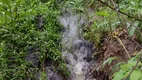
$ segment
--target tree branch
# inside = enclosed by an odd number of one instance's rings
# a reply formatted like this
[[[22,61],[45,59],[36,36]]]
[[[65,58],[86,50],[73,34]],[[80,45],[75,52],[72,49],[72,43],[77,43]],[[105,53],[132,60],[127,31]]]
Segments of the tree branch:
[[[117,9],[112,7],[106,3],[101,0],[98,0],[99,2],[105,5],[111,9],[115,11],[117,11],[122,14],[127,16],[128,17],[136,20],[142,22],[142,20],[134,17],[123,12],[119,10],[117,10]]]

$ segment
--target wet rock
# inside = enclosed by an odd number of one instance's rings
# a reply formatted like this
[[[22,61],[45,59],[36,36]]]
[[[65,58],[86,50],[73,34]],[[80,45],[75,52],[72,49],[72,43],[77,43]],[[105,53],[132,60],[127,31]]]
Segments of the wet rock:
[[[36,28],[38,29],[42,29],[44,26],[44,21],[42,15],[37,15],[36,22]]]
[[[59,75],[57,71],[55,71],[53,67],[49,66],[47,68],[46,66],[46,71],[48,78],[48,80],[63,80],[61,76]]]
[[[32,75],[35,77],[34,80],[39,80],[41,76],[43,71],[42,70],[40,66],[39,67],[40,63],[39,58],[40,53],[39,55],[40,51],[39,48],[30,46],[31,47],[28,47],[27,51],[27,55],[25,60],[30,63],[31,63],[32,66],[30,67],[37,68],[39,69],[36,71],[34,71],[32,72],[36,74]],[[56,63],[54,61],[50,59],[46,59],[44,63],[46,65],[42,67],[46,68],[45,69],[47,80],[63,80],[61,76],[59,75],[58,70],[57,71],[54,67],[56,66],[54,64]],[[28,80],[30,79],[29,77]]]
[[[31,66],[38,67],[39,63],[39,51],[38,53],[39,49],[37,48],[33,48],[31,45],[28,49],[28,53],[25,60],[28,62],[29,62],[33,65]]]
[[[56,63],[54,61],[50,59],[46,59],[45,62],[46,70],[46,74],[48,78],[48,80],[63,80],[61,76],[59,75],[58,71],[55,67],[54,64]]]

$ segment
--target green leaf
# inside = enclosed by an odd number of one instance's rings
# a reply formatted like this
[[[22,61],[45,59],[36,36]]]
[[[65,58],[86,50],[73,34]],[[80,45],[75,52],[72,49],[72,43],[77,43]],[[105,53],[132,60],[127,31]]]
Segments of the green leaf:
[[[121,80],[123,75],[121,74],[119,74],[115,76],[112,80]]]
[[[130,76],[130,80],[142,80],[142,79],[139,78],[142,78],[142,72],[138,70],[134,70]]]
[[[128,63],[126,64],[124,64],[120,66],[122,70],[123,69],[130,69],[134,66],[136,65],[137,61],[128,61]],[[139,64],[140,64],[140,63],[139,62]]]
[[[4,3],[0,2],[0,6],[1,5]]]
[[[123,78],[127,78],[126,77],[131,71],[131,69],[128,70],[128,71],[124,73]]]
[[[119,66],[123,63],[117,63],[117,64],[113,66],[112,71],[113,73],[117,68],[118,70]]]
[[[129,31],[130,36],[133,36],[135,32],[136,29],[133,25]]]
[[[20,2],[21,4],[22,0],[17,0],[16,3],[16,8],[19,4],[20,6]]]
[[[138,23],[136,22],[134,23],[132,24],[134,25],[132,25],[128,23],[127,24],[127,28],[129,28],[128,31],[131,37],[132,36],[133,36],[135,32],[136,28],[135,26],[138,26]]]
[[[107,62],[109,64],[114,60],[118,58],[115,57],[111,57],[109,58],[103,62],[103,68]]]
[[[100,11],[100,12],[95,13],[100,16],[104,16],[108,17],[110,15],[108,13],[104,11]]]
[[[124,71],[122,70],[120,70],[113,75],[115,77],[111,80],[119,80],[123,79],[123,75]]]
[[[0,2],[2,2],[4,4],[9,5],[9,1],[7,0],[0,0]]]

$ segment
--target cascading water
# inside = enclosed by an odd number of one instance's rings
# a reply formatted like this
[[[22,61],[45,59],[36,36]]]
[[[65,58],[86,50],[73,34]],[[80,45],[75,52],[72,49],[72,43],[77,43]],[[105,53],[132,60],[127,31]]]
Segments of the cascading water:
[[[58,19],[60,19],[60,23],[63,25],[64,29],[63,33],[62,34],[62,43],[63,47],[62,52],[62,56],[65,61],[67,65],[68,70],[71,72],[71,76],[69,80],[85,80],[86,77],[88,76],[89,72],[89,71],[94,64],[92,59],[91,56],[93,52],[92,53],[93,49],[93,45],[84,40],[81,36],[81,27],[83,27],[83,25],[87,23],[87,18],[86,20],[85,16],[78,15],[66,14],[62,16]],[[91,78],[87,78],[86,80],[96,80],[92,78]]]

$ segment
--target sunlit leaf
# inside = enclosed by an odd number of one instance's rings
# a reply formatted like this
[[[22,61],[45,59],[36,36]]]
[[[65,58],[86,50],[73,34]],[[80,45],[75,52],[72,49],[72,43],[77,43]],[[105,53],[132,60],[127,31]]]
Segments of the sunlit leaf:
[[[100,12],[95,13],[100,16],[104,16],[108,17],[110,15],[108,13],[104,11],[100,11]]]
[[[118,72],[114,74],[114,78],[111,80],[119,80],[123,79],[123,75],[124,71],[122,70],[118,71]]]
[[[139,78],[142,78],[142,72],[138,70],[134,70],[131,74],[130,76],[130,80],[142,80],[142,79]]]
[[[120,66],[122,69],[130,69],[134,66],[136,65],[137,61],[134,61],[130,62],[126,63],[128,64],[124,64]]]
[[[11,1],[7,0],[0,0],[0,2],[2,2],[4,4],[9,5],[9,2]]]

